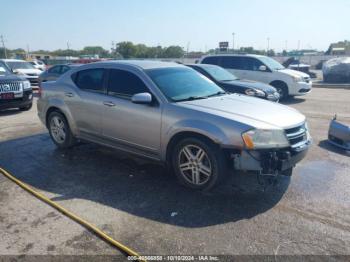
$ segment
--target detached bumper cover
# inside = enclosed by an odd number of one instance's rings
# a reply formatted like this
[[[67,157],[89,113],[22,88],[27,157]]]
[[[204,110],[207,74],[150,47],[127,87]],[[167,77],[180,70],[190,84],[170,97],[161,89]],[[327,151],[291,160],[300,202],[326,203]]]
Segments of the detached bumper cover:
[[[334,145],[341,148],[346,150],[350,150],[350,127],[343,124],[335,120],[332,120],[330,124],[328,135],[329,142]]]

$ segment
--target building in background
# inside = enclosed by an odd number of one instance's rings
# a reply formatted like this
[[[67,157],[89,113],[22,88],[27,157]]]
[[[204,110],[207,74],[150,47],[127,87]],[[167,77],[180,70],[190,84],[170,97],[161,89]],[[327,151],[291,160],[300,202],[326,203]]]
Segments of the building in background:
[[[337,43],[332,43],[328,49],[326,53],[328,55],[333,55],[337,56],[342,55],[350,55],[350,41],[345,40]]]

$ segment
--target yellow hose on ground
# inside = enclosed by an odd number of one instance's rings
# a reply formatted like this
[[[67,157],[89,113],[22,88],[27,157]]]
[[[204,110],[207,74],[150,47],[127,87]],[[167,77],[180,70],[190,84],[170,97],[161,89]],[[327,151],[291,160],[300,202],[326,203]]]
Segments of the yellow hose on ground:
[[[73,220],[77,222],[86,228],[92,231],[102,239],[107,242],[114,246],[120,250],[131,256],[140,257],[140,255],[131,249],[119,242],[115,240],[99,229],[94,225],[88,222],[69,211],[55,202],[51,200],[44,195],[36,191],[28,185],[13,176],[5,170],[0,167],[0,173],[33,195],[51,206]],[[138,259],[141,261],[146,261],[142,260]]]

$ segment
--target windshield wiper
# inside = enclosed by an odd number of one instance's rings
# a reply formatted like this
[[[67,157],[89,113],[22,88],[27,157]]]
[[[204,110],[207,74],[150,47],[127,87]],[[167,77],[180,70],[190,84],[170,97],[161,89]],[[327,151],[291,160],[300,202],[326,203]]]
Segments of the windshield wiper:
[[[176,100],[175,101],[175,102],[190,101],[202,99],[206,99],[208,97],[204,96],[205,97],[201,96],[190,96],[190,97],[182,99]]]
[[[211,97],[223,95],[228,93],[225,92],[223,91],[217,91],[219,92],[206,96],[207,97]]]

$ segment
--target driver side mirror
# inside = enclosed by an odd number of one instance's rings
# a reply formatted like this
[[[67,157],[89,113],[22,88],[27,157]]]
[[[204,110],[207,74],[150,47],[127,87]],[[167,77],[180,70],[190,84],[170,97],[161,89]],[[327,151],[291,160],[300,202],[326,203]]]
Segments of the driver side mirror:
[[[267,67],[265,65],[261,65],[260,67],[259,65],[259,71],[267,71]]]
[[[132,102],[136,104],[151,104],[152,102],[152,96],[151,94],[146,92],[147,93],[138,93],[133,95],[131,99]]]

